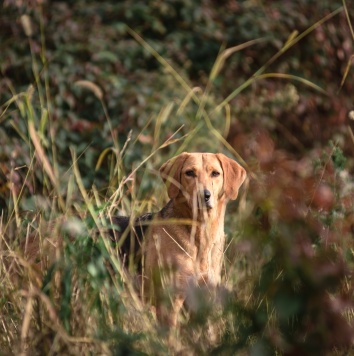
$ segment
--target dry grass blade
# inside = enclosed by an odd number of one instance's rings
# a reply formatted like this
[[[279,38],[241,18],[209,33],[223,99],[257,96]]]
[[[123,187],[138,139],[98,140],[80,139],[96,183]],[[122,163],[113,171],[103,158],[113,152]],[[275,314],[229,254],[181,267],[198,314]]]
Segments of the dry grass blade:
[[[354,135],[353,131],[349,125],[347,125],[348,131],[351,139],[354,144]]]
[[[167,119],[170,115],[172,111],[174,106],[174,102],[171,102],[164,106],[163,106],[158,115],[156,119],[155,127],[154,132],[154,137],[152,150],[156,150],[157,146],[158,147],[160,135],[161,133],[161,127],[162,125]]]
[[[104,226],[108,223],[103,218],[102,222],[99,217],[94,208],[94,206],[86,190],[82,181],[81,175],[77,165],[76,152],[72,151],[73,168],[76,181],[79,188],[81,194],[84,200],[88,210],[95,223],[95,225],[99,232],[101,237],[105,236]],[[122,267],[121,262],[115,256],[114,252],[113,252],[108,240],[103,238],[102,240],[105,247],[107,251],[110,251],[111,261],[110,261],[114,266],[122,278],[127,284],[128,289],[131,294],[136,306],[141,309],[141,303],[135,293],[134,288],[130,280],[126,275],[125,271]],[[123,291],[119,290],[119,294]],[[110,216],[110,214],[107,215]]]
[[[26,97],[27,93],[25,92],[21,92],[23,93],[16,94],[14,95],[8,100],[3,104],[0,107],[0,109],[2,109],[0,116],[0,123],[2,122],[1,118],[5,117],[5,115],[8,109],[13,102],[16,102],[17,104],[17,105],[21,106],[20,110],[23,114],[24,109],[23,108],[23,103],[18,99],[25,97]],[[3,109],[1,108],[5,108]]]
[[[339,90],[342,88],[346,80],[352,65],[353,65],[354,61],[354,53],[349,59],[341,82]],[[343,0],[343,5],[349,28],[352,36],[353,42],[354,40],[354,32],[353,28],[349,14],[346,2],[347,1]]]
[[[333,17],[340,13],[344,9],[341,7],[326,16],[310,27],[299,35],[294,38],[290,36],[291,40],[288,40],[285,44],[267,63],[254,73],[255,74],[251,77],[240,86],[236,89],[223,100],[214,110],[216,112],[220,111],[221,109],[241,92],[251,84],[253,83],[256,78],[263,74],[266,69],[282,55],[286,52],[292,47],[318,27]]]
[[[230,130],[231,124],[231,108],[229,104],[225,105],[225,124],[223,136],[226,137],[228,136]]]
[[[38,288],[33,287],[28,291],[21,291],[22,296],[28,298],[25,319],[26,325],[28,321],[27,319],[31,317],[30,313],[32,310],[32,302],[34,297],[39,297],[42,302],[45,306],[49,317],[52,323],[51,324],[52,329],[67,343],[81,343],[88,344],[92,343],[97,344],[105,344],[101,341],[97,340],[87,337],[75,337],[68,335],[61,323],[56,311],[49,297],[42,292]],[[27,325],[22,328],[24,333],[29,330],[26,330]]]
[[[176,130],[174,134],[169,138],[161,145],[157,148],[147,157],[134,169],[122,183],[123,185],[127,182],[134,176],[135,172],[141,168],[141,166],[142,166],[157,153],[157,151],[172,144],[184,139],[187,135],[177,139],[173,139],[174,136],[180,131],[181,131],[184,126],[183,124],[178,130]]]
[[[199,87],[195,87],[189,92],[188,92],[184,99],[182,101],[177,111],[177,115],[181,115],[184,111],[186,107],[190,101],[193,96],[196,96],[197,93],[201,93],[203,92],[201,88]]]
[[[101,101],[103,100],[103,92],[101,88],[96,84],[90,81],[86,80],[79,80],[74,83],[76,86],[85,88],[93,92],[96,97]]]
[[[205,109],[205,105],[213,82],[224,66],[226,60],[233,54],[248,47],[253,45],[265,41],[264,37],[259,39],[252,40],[230,48],[225,49],[221,48],[220,52],[211,70],[206,88],[205,89],[201,100],[199,104],[199,108],[196,117],[198,118],[202,116],[207,116]]]
[[[167,232],[165,228],[163,228],[163,230],[166,234],[180,249],[191,259],[193,259],[193,257],[183,248],[184,247],[177,242],[179,241],[177,241]]]
[[[150,53],[154,54],[153,55],[167,71],[171,73],[180,84],[188,93],[192,92],[192,90],[190,86],[187,82],[160,54],[151,46],[137,33],[132,29],[128,27],[127,29],[129,34]],[[192,96],[195,101],[198,102],[198,98],[193,93]]]
[[[99,170],[99,169],[101,166],[103,161],[107,154],[109,154],[111,152],[117,155],[118,153],[116,149],[112,147],[109,147],[102,151],[98,159],[95,167],[95,171]]]
[[[97,215],[94,209],[94,207],[90,198],[86,190],[82,181],[81,175],[77,164],[77,159],[75,151],[71,150],[73,164],[73,168],[75,179],[81,194],[87,207],[87,208],[91,215],[97,227],[100,227],[100,223]]]
[[[110,207],[108,210],[108,216],[111,216],[113,211],[115,208],[115,204],[117,200],[119,195],[121,194],[123,186],[132,179],[135,173],[149,160],[161,149],[177,142],[179,142],[185,139],[189,134],[177,139],[173,139],[173,138],[177,133],[181,131],[184,126],[183,124],[176,132],[172,135],[162,144],[158,147],[147,157],[133,170],[132,170],[128,176],[123,178],[120,183],[114,194],[113,194],[109,200],[110,202]]]
[[[233,54],[244,49],[256,44],[263,42],[267,39],[263,38],[260,38],[258,39],[252,40],[233,47],[223,50],[216,60],[211,71],[209,79],[212,83],[213,82],[218,74],[222,69],[224,65],[226,60]]]
[[[24,353],[26,346],[26,340],[28,336],[30,326],[30,322],[32,317],[33,305],[33,297],[29,296],[27,300],[22,324],[21,333],[21,343],[22,347],[21,348]]]
[[[343,0],[343,5],[347,20],[353,40],[354,40],[354,32],[352,24],[350,18],[348,9],[347,5],[346,0]]]
[[[352,129],[350,125],[347,125],[347,127],[350,137],[354,144],[354,134]],[[348,113],[348,118],[350,121],[354,121],[354,110],[353,110]]]
[[[29,16],[25,14],[26,15],[22,15],[20,19],[22,26],[27,37],[31,37],[33,34],[33,32],[31,20]]]
[[[127,149],[128,145],[132,138],[132,132],[134,131],[130,130],[128,134],[127,138],[123,146],[123,147],[120,152],[119,157],[121,160],[124,154],[126,149]]]
[[[29,133],[36,151],[36,156],[38,160],[42,163],[44,169],[51,181],[53,185],[53,186],[57,186],[57,180],[55,176],[54,172],[48,159],[40,142],[40,140],[34,127],[34,125],[33,121],[29,121],[28,125]]]
[[[268,73],[257,76],[256,80],[260,79],[277,78],[297,81],[311,88],[320,92],[320,93],[325,95],[329,95],[324,89],[320,87],[308,80],[307,79],[296,76],[283,73]]]
[[[42,165],[44,170],[47,174],[56,191],[59,204],[62,209],[65,210],[65,204],[62,198],[58,181],[55,176],[54,171],[49,161],[42,146],[38,135],[35,129],[33,120],[28,120],[28,128],[31,139],[33,144],[35,148],[35,153],[38,160]]]
[[[345,71],[343,75],[343,78],[342,78],[339,90],[342,88],[345,82],[350,71],[352,64],[353,66],[354,60],[354,53],[349,59],[347,64],[346,67]]]
[[[128,31],[135,40],[139,43],[159,61],[174,77],[187,92],[196,104],[200,105],[199,106],[197,117],[203,116],[207,125],[211,132],[217,139],[224,146],[243,164],[243,166],[247,168],[247,164],[242,158],[219,132],[215,128],[211,122],[210,118],[204,107],[205,101],[204,103],[203,97],[201,101],[194,91],[177,71],[155,50],[140,36],[132,29],[128,28]],[[240,45],[240,47],[237,46],[233,49],[232,49],[224,55],[225,59],[230,55],[236,51],[246,46],[253,44],[253,42]],[[249,85],[253,81],[249,79],[246,83],[245,87]],[[220,68],[221,62],[220,64],[215,68]],[[254,41],[262,41],[260,39]],[[225,106],[226,102],[222,105]],[[163,148],[166,144],[162,146]]]

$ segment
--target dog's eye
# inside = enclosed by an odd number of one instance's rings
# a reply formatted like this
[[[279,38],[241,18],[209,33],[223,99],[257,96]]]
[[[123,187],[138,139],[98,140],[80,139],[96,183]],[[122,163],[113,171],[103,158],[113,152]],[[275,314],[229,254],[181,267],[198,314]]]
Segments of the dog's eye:
[[[211,175],[213,177],[217,177],[221,174],[217,171],[213,171]]]
[[[190,177],[194,177],[195,175],[194,171],[193,170],[189,170],[185,172],[186,175]]]

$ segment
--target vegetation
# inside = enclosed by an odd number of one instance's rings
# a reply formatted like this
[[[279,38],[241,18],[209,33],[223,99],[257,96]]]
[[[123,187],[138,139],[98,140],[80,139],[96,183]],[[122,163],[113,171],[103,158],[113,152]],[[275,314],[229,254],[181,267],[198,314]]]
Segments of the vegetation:
[[[198,4],[187,0],[155,1],[34,1],[6,0],[0,5],[0,299],[0,354],[105,354],[110,355],[184,353],[197,354],[308,355],[353,353],[354,288],[352,277],[354,262],[354,159],[353,108],[354,8],[344,0],[312,1],[202,1]],[[167,199],[157,170],[167,159],[183,151],[225,152],[246,167],[249,177],[238,202],[229,206],[226,223],[227,243],[222,289],[216,301],[200,294],[194,314],[183,313],[180,330],[170,333],[157,324],[152,309],[139,299],[121,267],[116,251],[105,236],[106,217],[119,213],[136,215],[148,211],[157,211]]]

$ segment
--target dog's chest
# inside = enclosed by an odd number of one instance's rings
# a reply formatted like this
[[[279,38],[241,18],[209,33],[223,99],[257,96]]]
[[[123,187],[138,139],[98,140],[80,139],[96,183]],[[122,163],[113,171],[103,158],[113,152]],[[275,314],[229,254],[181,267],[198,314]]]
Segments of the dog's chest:
[[[209,274],[212,267],[212,249],[214,245],[216,237],[216,233],[210,224],[206,223],[202,223],[197,231],[195,242],[196,254],[196,262],[199,268],[200,273],[205,274]]]

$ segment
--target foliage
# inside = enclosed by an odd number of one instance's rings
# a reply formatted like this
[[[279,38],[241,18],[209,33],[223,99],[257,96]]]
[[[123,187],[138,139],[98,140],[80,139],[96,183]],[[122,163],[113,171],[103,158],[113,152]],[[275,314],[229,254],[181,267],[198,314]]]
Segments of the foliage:
[[[54,354],[157,354],[170,352],[228,354],[340,354],[353,352],[353,287],[352,283],[354,215],[353,161],[354,127],[347,116],[353,104],[353,27],[354,9],[343,1],[275,1],[270,4],[260,1],[202,1],[198,4],[185,0],[157,1],[28,1],[7,0],[1,5],[0,62],[0,278],[1,282],[0,347],[3,353]],[[249,179],[237,203],[229,206],[226,224],[229,241],[226,252],[223,285],[213,298],[203,291],[195,291],[198,302],[195,313],[182,315],[180,331],[170,334],[157,325],[150,307],[142,303],[117,259],[116,247],[106,240],[107,217],[119,211],[128,214],[158,209],[165,201],[157,169],[166,159],[183,150],[194,151],[223,151],[237,159],[248,169]]]

